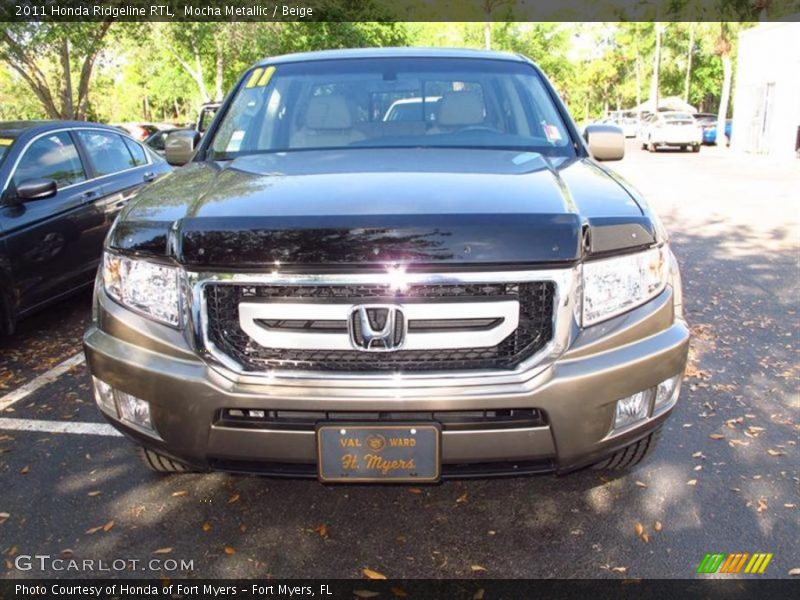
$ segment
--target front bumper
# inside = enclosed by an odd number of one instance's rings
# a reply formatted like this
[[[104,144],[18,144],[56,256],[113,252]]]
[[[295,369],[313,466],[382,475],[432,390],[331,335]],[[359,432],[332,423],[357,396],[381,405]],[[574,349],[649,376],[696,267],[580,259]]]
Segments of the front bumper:
[[[531,426],[442,429],[443,473],[459,475],[572,470],[595,462],[650,433],[670,414],[675,402],[634,427],[610,435],[616,401],[683,372],[687,359],[689,332],[676,310],[681,295],[668,286],[663,293],[643,306],[586,330],[573,330],[565,350],[514,378],[471,378],[467,382],[445,376],[413,382],[398,381],[393,388],[358,379],[341,381],[247,378],[202,359],[182,334],[121,308],[98,289],[96,296],[96,315],[83,340],[91,374],[114,388],[150,402],[152,422],[158,434],[156,438],[104,414],[113,424],[137,442],[196,468],[295,475],[315,475],[316,439],[313,428],[255,427],[232,427],[219,418],[224,409],[352,413],[434,413],[444,411],[536,409],[545,419]]]

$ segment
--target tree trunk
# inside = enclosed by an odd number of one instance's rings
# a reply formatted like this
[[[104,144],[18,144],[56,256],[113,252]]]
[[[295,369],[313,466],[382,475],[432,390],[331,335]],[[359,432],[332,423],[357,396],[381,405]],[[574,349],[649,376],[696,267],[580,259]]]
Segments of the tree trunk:
[[[73,103],[73,96],[71,72],[70,57],[70,46],[68,38],[64,37],[61,44],[60,53],[62,73],[61,100],[61,114],[63,119],[71,120],[75,118],[75,113]]]
[[[655,30],[656,37],[655,44],[653,71],[653,75],[651,81],[650,99],[653,105],[653,112],[658,112],[659,96],[659,88],[661,49],[661,39],[663,28],[662,24],[656,23]]]
[[[636,54],[635,72],[636,84],[636,103],[637,107],[641,105],[641,59],[639,51],[638,44],[637,43]],[[638,111],[637,118],[641,118],[641,111],[639,108]]]
[[[484,43],[485,49],[490,50],[491,48],[491,29],[492,25],[491,20],[491,16],[489,12],[487,12],[487,19],[484,24]]]
[[[690,27],[690,37],[687,55],[687,62],[684,92],[684,101],[688,103],[689,99],[691,73],[693,58],[693,52],[695,37],[695,30],[696,24],[691,22]]]
[[[216,63],[215,65],[216,69],[215,76],[215,100],[220,101],[222,100],[224,93],[223,87],[224,75],[224,59],[223,46],[220,37],[221,34],[217,34],[216,39]]]
[[[732,67],[730,53],[726,53],[721,56],[723,67],[723,82],[717,123],[716,128],[716,145],[723,145],[726,143],[725,130],[731,85],[732,75]]]

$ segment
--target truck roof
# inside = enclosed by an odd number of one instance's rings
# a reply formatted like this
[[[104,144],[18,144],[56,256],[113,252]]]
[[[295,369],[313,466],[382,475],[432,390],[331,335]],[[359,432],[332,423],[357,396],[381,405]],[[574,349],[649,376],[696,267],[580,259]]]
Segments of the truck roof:
[[[461,48],[387,47],[389,48],[371,48],[327,50],[288,54],[265,58],[257,63],[257,66],[271,65],[298,62],[367,58],[464,58],[501,60],[515,62],[527,62],[522,56],[513,53],[475,49]]]

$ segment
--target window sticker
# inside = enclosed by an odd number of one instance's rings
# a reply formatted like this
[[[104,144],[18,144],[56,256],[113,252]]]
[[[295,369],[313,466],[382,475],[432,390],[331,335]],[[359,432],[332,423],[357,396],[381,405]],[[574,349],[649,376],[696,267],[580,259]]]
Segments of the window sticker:
[[[274,66],[270,66],[265,69],[263,74],[259,80],[257,86],[260,87],[266,86],[268,84],[276,69]]]
[[[245,86],[247,89],[255,87],[257,83],[263,72],[263,69],[257,67],[252,73],[247,82]]]
[[[13,143],[14,139],[10,138],[0,138],[0,146],[9,146]]]
[[[562,137],[559,130],[557,126],[548,123],[544,123],[543,126],[544,132],[547,139],[550,143],[561,141]]]

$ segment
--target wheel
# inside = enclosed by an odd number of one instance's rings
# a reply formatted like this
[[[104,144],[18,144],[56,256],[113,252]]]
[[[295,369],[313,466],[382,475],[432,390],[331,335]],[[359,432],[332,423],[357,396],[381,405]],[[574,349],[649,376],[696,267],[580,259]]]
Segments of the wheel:
[[[661,426],[644,438],[616,452],[602,461],[592,466],[592,468],[598,470],[607,470],[618,471],[631,469],[640,463],[648,456],[652,453],[657,445],[661,432]]]
[[[657,152],[657,148],[656,144],[652,142],[652,140],[651,138],[648,142],[648,146],[647,148],[649,152]]]
[[[701,146],[700,144],[696,144],[692,146],[692,152],[694,153],[698,153],[700,150]]]
[[[163,474],[182,473],[189,473],[194,471],[190,467],[166,457],[152,450],[140,446],[136,448],[141,459],[149,469],[155,472]]]
[[[14,332],[16,323],[15,321],[14,314],[10,300],[5,294],[0,294],[0,336],[6,335],[11,336]]]
[[[686,145],[681,145],[680,148],[681,152],[686,151],[687,147]]]

